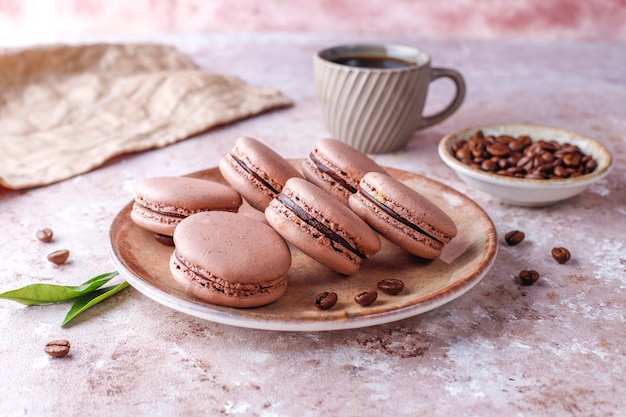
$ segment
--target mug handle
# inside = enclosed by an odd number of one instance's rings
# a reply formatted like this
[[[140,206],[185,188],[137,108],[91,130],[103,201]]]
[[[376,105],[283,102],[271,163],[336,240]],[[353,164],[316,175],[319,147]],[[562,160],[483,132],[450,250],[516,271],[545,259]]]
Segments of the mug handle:
[[[440,78],[446,77],[451,79],[454,83],[456,88],[456,95],[446,108],[428,117],[423,117],[418,129],[422,129],[439,122],[450,116],[452,114],[458,109],[464,100],[466,92],[466,85],[463,76],[456,70],[445,68],[432,68],[430,82]]]

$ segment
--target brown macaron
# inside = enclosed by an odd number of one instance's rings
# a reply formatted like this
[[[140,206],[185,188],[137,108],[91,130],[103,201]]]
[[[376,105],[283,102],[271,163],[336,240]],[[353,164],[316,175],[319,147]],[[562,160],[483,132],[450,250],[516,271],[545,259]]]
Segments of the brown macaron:
[[[279,234],[266,224],[241,214],[222,212],[206,212],[190,216],[181,222],[174,232],[175,249],[170,259],[170,269],[173,277],[186,291],[203,300],[213,304],[237,308],[247,308],[263,306],[272,303],[283,295],[287,287],[286,275],[291,265],[291,253],[287,244]]]
[[[330,138],[322,138],[317,141],[314,149],[302,163],[302,171],[306,178],[328,192],[348,206],[348,198],[358,190],[359,181],[368,172],[378,172],[385,173],[385,170],[369,157],[355,148],[338,140]]]
[[[265,216],[269,224],[289,242],[312,258],[331,269],[345,275],[353,274],[358,271],[362,263],[380,250],[381,246],[378,236],[369,226],[347,207],[327,192],[312,183],[300,178],[291,178],[287,182],[280,195],[271,202],[265,211]]]
[[[136,195],[130,216],[135,224],[156,234],[161,242],[172,236],[177,225],[185,218],[196,213],[206,211],[224,211],[237,212],[242,203],[241,196],[229,186],[212,181],[196,178],[171,176],[173,177],[154,177],[143,180],[136,186]]]
[[[358,193],[351,196],[349,200],[350,207],[373,228],[390,241],[416,256],[427,259],[435,259],[440,255],[443,248],[457,233],[457,228],[454,222],[442,209],[410,187],[396,179],[379,173],[368,173],[361,180]]]
[[[219,161],[219,169],[221,174],[232,187],[239,192],[252,207],[258,210],[263,211],[272,199],[279,194],[287,180],[292,177],[302,177],[297,169],[281,156],[269,147],[254,138],[244,136],[237,139],[233,149]]]

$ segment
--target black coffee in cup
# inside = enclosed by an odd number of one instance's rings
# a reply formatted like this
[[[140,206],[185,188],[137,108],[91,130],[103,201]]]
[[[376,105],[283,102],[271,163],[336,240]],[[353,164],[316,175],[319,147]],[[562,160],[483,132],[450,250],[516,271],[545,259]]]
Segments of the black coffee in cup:
[[[429,55],[424,51],[414,47],[395,44],[348,44],[333,46],[317,51],[314,56],[314,76],[316,93],[325,124],[331,136],[363,152],[376,154],[393,152],[402,148],[415,136],[415,132],[446,119],[458,109],[465,97],[465,81],[457,70],[431,66]],[[447,106],[425,117],[423,111],[430,82],[444,77],[451,79],[455,85],[455,94]]]
[[[386,69],[406,68],[418,65],[416,63],[389,56],[348,56],[346,57],[341,57],[333,60],[332,62],[343,65],[354,67],[363,68]]]

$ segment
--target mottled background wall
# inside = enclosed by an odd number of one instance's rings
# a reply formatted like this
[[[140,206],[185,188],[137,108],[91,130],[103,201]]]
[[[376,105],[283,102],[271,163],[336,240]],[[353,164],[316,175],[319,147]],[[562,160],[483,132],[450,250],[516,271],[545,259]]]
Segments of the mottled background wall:
[[[0,36],[5,42],[26,37],[32,38],[74,36],[78,34],[113,35],[137,35],[178,33],[307,31],[333,33],[353,33],[411,35],[435,38],[448,37],[558,39],[626,41],[626,0],[345,0],[86,0],[0,0]]]

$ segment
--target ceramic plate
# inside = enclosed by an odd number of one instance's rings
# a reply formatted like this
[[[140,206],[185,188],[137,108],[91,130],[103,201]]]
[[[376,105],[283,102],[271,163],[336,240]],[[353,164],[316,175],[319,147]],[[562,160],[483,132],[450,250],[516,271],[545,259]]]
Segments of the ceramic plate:
[[[422,260],[408,254],[381,237],[382,249],[370,260],[363,264],[359,272],[347,277],[333,272],[292,247],[292,266],[288,274],[288,290],[278,301],[267,306],[250,309],[236,309],[208,304],[188,294],[170,277],[169,258],[173,248],[158,243],[151,233],[134,225],[129,216],[133,201],[127,204],[115,218],[110,229],[110,252],[118,270],[134,288],[155,301],[178,311],[211,321],[243,327],[271,330],[298,331],[335,330],[371,326],[399,320],[427,312],[461,296],[479,282],[493,265],[497,251],[497,235],[491,219],[476,203],[464,195],[438,182],[413,173],[387,168],[390,174],[423,194],[444,209],[457,224],[458,234],[445,249],[440,258],[432,261]],[[405,284],[405,290],[394,297],[379,292],[378,298],[371,306],[363,307],[354,302],[354,296],[363,291],[376,289],[377,281],[388,278],[401,279]],[[315,295],[323,291],[336,291],[339,300],[332,309],[324,311],[317,309],[313,302]],[[217,167],[189,175],[219,182],[225,183]],[[244,203],[239,213],[263,220],[262,214]]]

